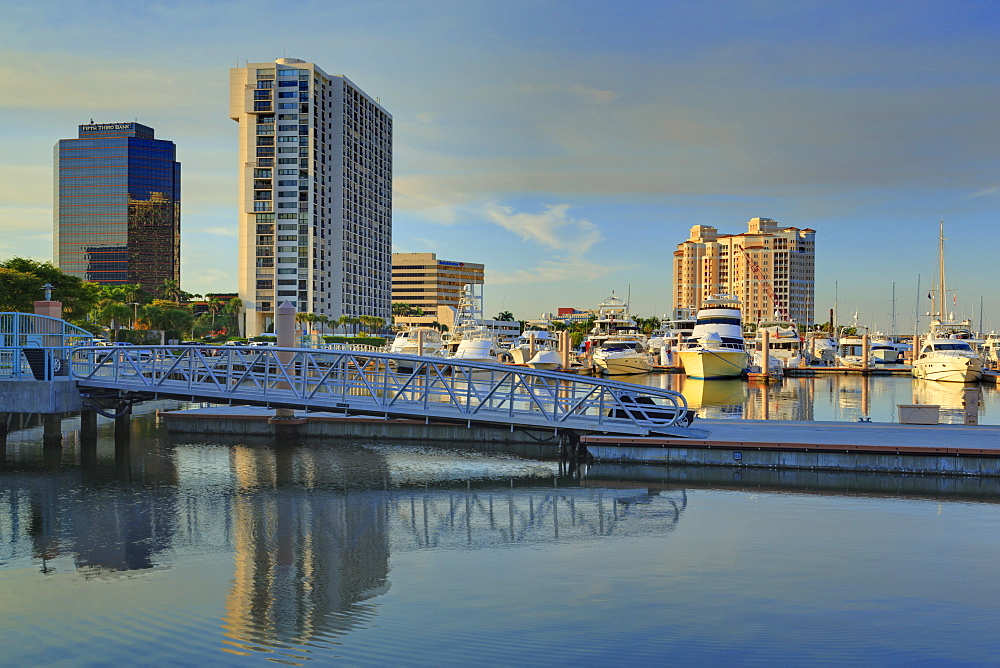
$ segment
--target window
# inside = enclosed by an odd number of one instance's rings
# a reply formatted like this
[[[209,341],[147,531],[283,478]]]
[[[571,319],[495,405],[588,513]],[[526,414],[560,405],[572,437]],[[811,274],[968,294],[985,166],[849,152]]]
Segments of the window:
[[[297,180],[279,180],[278,185],[282,187],[289,186],[296,186],[298,182]],[[281,171],[286,171],[285,169]]]
[[[272,209],[270,201],[254,201],[254,211],[271,211]]]
[[[254,169],[254,178],[271,178],[272,174],[272,169]]]
[[[254,90],[254,100],[272,100],[271,91],[267,90]],[[294,96],[294,93],[289,93],[288,95],[282,94],[284,96]]]
[[[298,82],[293,80],[289,80],[287,81],[280,81],[278,85],[280,86],[278,87],[296,87],[298,84]]]
[[[259,101],[254,103],[254,111],[271,111],[272,107],[270,102],[261,102]]]
[[[295,98],[297,94],[293,91],[281,91],[277,94],[279,98]],[[266,92],[267,98],[254,98],[257,99],[270,99],[270,92]]]
[[[297,106],[296,105],[295,103],[279,103],[278,108],[281,109],[293,109]],[[268,105],[267,110],[270,110],[270,105]]]
[[[294,268],[281,268],[279,269],[278,270],[278,274],[285,274],[283,275],[292,274],[296,274],[297,270]]]
[[[279,175],[296,175],[298,172],[298,170],[290,169],[279,169],[278,172]],[[281,182],[282,186],[286,184],[286,182]]]
[[[296,69],[278,69],[278,76],[298,76],[300,70]]]
[[[296,125],[279,125],[278,130],[281,131],[293,131],[297,130],[298,126]]]

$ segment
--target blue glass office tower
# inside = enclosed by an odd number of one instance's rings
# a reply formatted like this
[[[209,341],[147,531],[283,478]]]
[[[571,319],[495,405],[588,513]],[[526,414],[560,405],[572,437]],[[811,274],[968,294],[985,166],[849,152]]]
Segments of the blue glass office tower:
[[[54,257],[59,269],[88,281],[106,285],[141,284],[146,291],[159,296],[164,279],[179,280],[180,202],[180,165],[177,160],[174,142],[154,139],[154,129],[137,123],[91,124],[79,126],[78,138],[60,140],[55,147]]]

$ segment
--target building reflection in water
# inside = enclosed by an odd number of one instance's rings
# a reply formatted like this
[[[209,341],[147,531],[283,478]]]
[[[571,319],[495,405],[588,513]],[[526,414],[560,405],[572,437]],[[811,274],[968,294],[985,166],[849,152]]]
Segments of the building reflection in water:
[[[334,643],[348,631],[371,623],[377,610],[376,598],[389,590],[390,554],[411,551],[508,548],[513,545],[578,542],[672,531],[687,508],[684,490],[655,490],[625,481],[594,484],[561,473],[559,463],[429,446],[275,446],[273,441],[247,445],[173,443],[140,437],[153,420],[135,428],[131,455],[123,467],[107,447],[87,466],[69,463],[76,444],[69,438],[60,469],[48,470],[24,447],[15,452],[0,475],[0,564],[35,560],[50,577],[71,570],[88,578],[169,568],[193,555],[233,554],[233,573],[220,622],[219,649],[240,655],[270,650],[276,657],[305,655],[304,647]],[[191,605],[213,605],[209,598]]]

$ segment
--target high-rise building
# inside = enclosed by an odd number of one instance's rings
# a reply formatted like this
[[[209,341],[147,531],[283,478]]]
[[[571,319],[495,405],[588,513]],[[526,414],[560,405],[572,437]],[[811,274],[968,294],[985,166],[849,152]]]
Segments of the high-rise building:
[[[701,225],[692,226],[689,239],[676,246],[673,263],[674,290],[673,303],[675,314],[697,310],[705,299],[717,294],[730,294],[739,297],[746,322],[753,323],[776,316],[790,319],[802,326],[814,323],[815,266],[815,230],[781,226],[767,218],[754,218],[749,221],[747,234],[720,235],[716,227]]]
[[[291,57],[270,62],[247,63],[245,67],[231,69],[230,117],[239,123],[240,204],[239,243],[239,292],[245,307],[248,336],[262,333],[273,321],[274,308],[287,300],[300,312],[309,312],[335,319],[343,315],[391,318],[392,142],[392,118],[379,103],[342,75],[328,75],[317,66]]]
[[[55,147],[54,261],[63,272],[103,285],[138,284],[156,296],[160,293],[165,279],[179,281],[180,215],[180,165],[176,160],[176,148],[174,142],[155,139],[153,129],[135,122],[79,125],[78,138],[60,140]]]
[[[484,285],[484,264],[439,260],[435,253],[393,253],[392,258],[392,302],[407,304],[424,312],[424,316],[395,316],[396,325],[429,325],[435,321],[452,328],[454,322],[454,314],[464,293],[465,285]]]

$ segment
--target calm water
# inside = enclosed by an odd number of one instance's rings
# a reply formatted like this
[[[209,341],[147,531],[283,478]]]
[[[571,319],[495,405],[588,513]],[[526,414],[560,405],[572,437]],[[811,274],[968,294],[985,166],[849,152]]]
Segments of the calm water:
[[[981,397],[980,424],[1000,424],[1000,394],[994,384],[975,384],[945,383],[892,376],[833,375],[808,378],[785,378],[773,385],[739,380],[700,380],[687,378],[682,374],[650,374],[622,377],[637,383],[681,392],[700,417],[716,419],[729,418],[856,422],[860,417],[870,417],[873,422],[898,422],[898,404],[931,404],[940,406],[940,422],[945,423],[964,423],[963,390],[967,387],[979,388]]]
[[[690,468],[597,466],[570,471],[555,463],[462,448],[325,441],[283,442],[239,439],[223,442],[166,436],[151,415],[135,419],[131,449],[117,453],[105,424],[96,460],[81,464],[74,431],[67,430],[63,451],[43,451],[38,429],[11,433],[0,483],[0,665],[190,665],[194,664],[503,665],[918,663],[996,663],[1000,658],[996,620],[1000,605],[1000,481]]]

